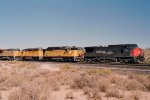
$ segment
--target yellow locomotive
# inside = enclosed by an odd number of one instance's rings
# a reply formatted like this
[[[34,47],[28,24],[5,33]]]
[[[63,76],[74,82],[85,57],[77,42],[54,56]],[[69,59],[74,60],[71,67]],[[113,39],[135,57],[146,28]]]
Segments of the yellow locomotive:
[[[3,60],[21,60],[21,53],[20,49],[1,49],[0,52],[0,59]]]
[[[84,53],[85,53],[83,48],[79,47],[73,47],[65,46],[63,47],[48,47],[47,49],[39,48],[30,48],[24,49],[20,51],[20,49],[1,49],[0,52],[0,59],[11,60],[26,60],[37,61],[41,60],[46,61],[60,61],[71,62],[82,61],[84,57]]]
[[[64,47],[49,47],[43,51],[44,53],[44,55],[43,60],[50,61],[64,61],[71,62],[78,61],[82,61],[84,57],[84,49],[79,47],[70,47],[66,46]]]
[[[36,61],[44,59],[43,58],[43,48],[29,48],[27,49],[23,49],[22,52],[22,60],[35,60]]]

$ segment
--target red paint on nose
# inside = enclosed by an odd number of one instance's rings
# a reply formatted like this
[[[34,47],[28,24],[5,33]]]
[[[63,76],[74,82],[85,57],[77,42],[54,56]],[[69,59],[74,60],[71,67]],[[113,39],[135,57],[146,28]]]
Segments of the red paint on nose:
[[[142,49],[140,48],[136,48],[132,50],[131,49],[130,55],[134,57],[141,56],[145,55],[144,54]]]

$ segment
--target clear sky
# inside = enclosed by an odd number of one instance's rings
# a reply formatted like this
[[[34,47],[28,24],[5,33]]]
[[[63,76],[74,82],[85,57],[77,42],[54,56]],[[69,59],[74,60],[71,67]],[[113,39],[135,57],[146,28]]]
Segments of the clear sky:
[[[143,48],[150,47],[150,0],[0,0],[0,48],[10,48],[15,47],[13,48],[41,47],[45,48],[49,46],[62,46],[67,45],[86,46],[115,44],[130,43],[136,43]]]

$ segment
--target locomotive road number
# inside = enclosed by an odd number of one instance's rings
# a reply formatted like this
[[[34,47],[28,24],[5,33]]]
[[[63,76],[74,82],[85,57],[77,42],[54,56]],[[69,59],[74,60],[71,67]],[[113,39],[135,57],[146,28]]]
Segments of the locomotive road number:
[[[109,55],[114,53],[111,51],[102,51],[98,50],[97,52],[96,50],[96,53],[103,54],[109,54]]]

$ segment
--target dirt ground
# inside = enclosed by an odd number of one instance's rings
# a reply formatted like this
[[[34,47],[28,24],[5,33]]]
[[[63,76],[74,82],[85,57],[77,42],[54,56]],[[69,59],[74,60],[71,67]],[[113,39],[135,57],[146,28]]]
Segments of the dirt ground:
[[[142,75],[130,73],[126,75],[119,73],[111,71],[113,70],[107,69],[82,68],[84,67],[81,66],[75,66],[71,64],[55,63],[51,63],[45,62],[41,63],[37,62],[28,62],[6,61],[0,61],[0,100],[149,100],[150,96],[150,76],[148,75]]]

